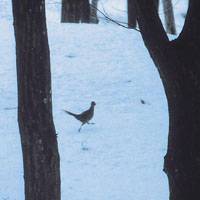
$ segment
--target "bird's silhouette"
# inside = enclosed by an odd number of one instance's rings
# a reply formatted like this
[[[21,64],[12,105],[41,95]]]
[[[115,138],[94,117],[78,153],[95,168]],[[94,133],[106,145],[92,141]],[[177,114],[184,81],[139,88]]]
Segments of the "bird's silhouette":
[[[94,112],[94,108],[96,104],[93,100],[91,103],[91,104],[90,108],[87,110],[79,114],[77,114],[70,112],[66,110],[64,110],[67,114],[71,115],[81,122],[82,122],[82,123],[79,129],[77,130],[80,132],[83,125],[87,123],[88,124],[95,124],[93,123],[89,123],[89,121],[93,118]]]

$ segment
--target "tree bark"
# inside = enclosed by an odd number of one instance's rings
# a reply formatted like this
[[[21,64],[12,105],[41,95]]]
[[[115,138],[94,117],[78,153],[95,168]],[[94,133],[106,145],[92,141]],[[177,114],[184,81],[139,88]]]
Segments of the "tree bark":
[[[80,21],[80,0],[62,0],[62,4],[61,17],[61,22],[64,23],[79,23]]]
[[[80,7],[81,21],[83,23],[90,23],[90,7],[89,0],[81,0]]]
[[[166,32],[170,34],[176,35],[176,30],[175,21],[172,2],[171,0],[163,0],[163,7],[164,11],[165,21]]]
[[[90,19],[90,9],[89,0],[62,0],[61,18],[61,22],[64,23],[81,23],[79,22],[85,23],[89,23]]]
[[[164,169],[168,177],[169,182],[170,200],[197,200],[200,196],[199,183],[200,185],[200,100],[200,36],[200,15],[199,11],[200,5],[200,0],[190,0],[189,4],[189,8],[184,27],[179,37],[175,40],[170,42],[168,39],[161,22],[155,9],[152,5],[152,0],[137,0],[138,21],[145,44],[154,62],[157,67],[161,77],[167,97],[169,113],[169,127],[168,148],[166,156],[165,156]]]
[[[137,10],[135,2],[136,4],[136,0],[127,0],[127,4],[128,8],[127,7],[128,13],[128,27],[131,28],[136,28],[137,24]],[[153,6],[155,6],[158,12],[159,4],[159,0],[154,0],[153,2]]]
[[[131,28],[136,28],[137,22],[137,15],[136,11],[135,0],[128,0],[127,4],[128,6],[127,11],[128,9],[128,27]]]
[[[17,79],[18,87],[18,119],[23,155],[24,170],[25,190],[25,200],[60,200],[60,169],[58,148],[56,134],[53,121],[52,112],[51,83],[50,64],[50,60],[45,14],[45,0],[12,0],[13,9],[14,25],[16,44]]]
[[[159,5],[159,0],[154,0],[154,4],[157,10],[158,13]]]
[[[90,8],[90,23],[98,24],[99,22],[97,15],[97,9],[96,9],[98,6],[98,0],[92,0]]]

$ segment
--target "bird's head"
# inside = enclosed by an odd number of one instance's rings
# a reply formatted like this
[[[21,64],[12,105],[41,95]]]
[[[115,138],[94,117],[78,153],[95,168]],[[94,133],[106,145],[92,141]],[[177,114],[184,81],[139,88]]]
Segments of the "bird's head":
[[[96,104],[93,100],[91,103],[91,106],[95,106]]]

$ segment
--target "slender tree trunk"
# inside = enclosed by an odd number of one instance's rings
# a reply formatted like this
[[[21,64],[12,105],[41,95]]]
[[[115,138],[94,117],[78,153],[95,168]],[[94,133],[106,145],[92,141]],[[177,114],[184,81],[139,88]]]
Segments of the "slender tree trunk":
[[[66,0],[62,0],[61,15],[61,23],[62,23],[66,22],[69,17],[68,14],[69,6],[67,5],[67,1]]]
[[[79,23],[80,21],[80,0],[62,0],[61,17],[61,22],[64,23]]]
[[[89,23],[90,21],[90,7],[89,0],[81,0],[80,7],[81,21],[83,23]]]
[[[176,30],[175,21],[172,2],[171,0],[163,0],[163,5],[165,20],[166,31],[167,33],[176,35]]]
[[[127,4],[128,6],[127,11],[128,9],[128,27],[131,28],[136,28],[137,22],[137,14],[135,4],[135,0],[128,0]]]
[[[61,18],[61,22],[64,23],[81,23],[79,22],[85,23],[89,23],[90,19],[90,9],[89,0],[62,0]]]
[[[97,9],[95,8],[98,8],[98,0],[92,0],[90,8],[90,23],[93,23],[98,24],[99,21],[97,15]]]
[[[183,30],[179,37],[175,40],[171,42],[169,41],[156,11],[152,6],[152,0],[137,0],[137,8],[139,16],[138,21],[145,44],[148,49],[151,56],[159,71],[165,90],[168,102],[169,112],[169,127],[168,150],[165,159],[164,168],[169,180],[170,200],[198,200],[200,196],[199,184],[200,186],[200,100],[200,36],[200,15],[199,11],[200,5],[200,0],[190,0],[188,12]]]
[[[14,25],[16,44],[17,73],[18,91],[18,120],[22,146],[24,169],[25,191],[25,200],[60,200],[60,172],[58,148],[56,135],[52,115],[51,81],[50,70],[50,61],[45,14],[45,0],[12,0],[13,9]]]

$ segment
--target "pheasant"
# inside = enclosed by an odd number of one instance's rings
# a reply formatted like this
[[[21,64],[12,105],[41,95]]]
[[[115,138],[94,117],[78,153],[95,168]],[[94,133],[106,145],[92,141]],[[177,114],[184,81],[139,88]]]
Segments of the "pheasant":
[[[95,124],[93,123],[89,123],[89,121],[93,118],[94,112],[94,108],[96,104],[93,100],[91,103],[91,104],[90,108],[87,110],[79,114],[77,114],[70,112],[66,110],[64,110],[67,114],[71,115],[81,122],[82,122],[82,123],[79,129],[77,130],[80,132],[83,125],[87,123],[88,124]]]

